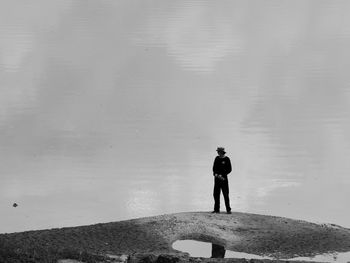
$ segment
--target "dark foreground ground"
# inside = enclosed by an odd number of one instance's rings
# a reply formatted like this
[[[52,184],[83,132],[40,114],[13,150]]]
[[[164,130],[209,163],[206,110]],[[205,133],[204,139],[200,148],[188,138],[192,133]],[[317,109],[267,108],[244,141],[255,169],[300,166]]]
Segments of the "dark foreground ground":
[[[215,243],[223,246],[229,250],[285,258],[300,256],[310,256],[321,253],[350,251],[350,229],[340,227],[335,225],[319,224],[285,218],[244,213],[220,214],[213,214],[206,212],[188,212],[136,219],[124,221],[76,227],[5,234],[0,234],[0,262],[59,262],[63,263],[74,262],[194,262],[247,262],[243,259],[211,259],[191,258],[186,254],[172,249],[172,243],[180,239],[190,239]],[[272,262],[268,260],[252,260],[248,262]]]

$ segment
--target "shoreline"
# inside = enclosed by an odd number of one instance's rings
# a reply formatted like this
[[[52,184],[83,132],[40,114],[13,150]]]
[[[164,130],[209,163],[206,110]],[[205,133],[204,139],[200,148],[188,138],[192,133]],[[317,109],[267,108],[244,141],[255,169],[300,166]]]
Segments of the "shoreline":
[[[266,256],[290,258],[297,256],[311,256],[324,253],[350,251],[350,229],[332,224],[320,224],[281,217],[237,212],[230,214],[212,214],[208,212],[184,212],[177,213],[83,226],[56,228],[48,230],[36,230],[6,234],[0,234],[0,261],[9,258],[23,258],[32,259],[36,262],[46,262],[45,258],[51,257],[55,260],[69,256],[73,259],[82,254],[99,256],[108,255],[126,255],[130,258],[136,255],[166,255],[184,258],[189,257],[187,253],[174,250],[171,245],[177,240],[188,239],[213,243],[223,246],[228,250],[236,251]]]

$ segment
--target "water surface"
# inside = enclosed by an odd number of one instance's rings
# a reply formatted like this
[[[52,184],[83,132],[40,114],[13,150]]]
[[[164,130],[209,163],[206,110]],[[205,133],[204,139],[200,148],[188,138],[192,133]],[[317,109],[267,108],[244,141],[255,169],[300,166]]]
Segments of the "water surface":
[[[178,240],[173,243],[173,248],[179,251],[189,253],[190,256],[195,257],[218,258],[243,258],[248,260],[253,259],[263,259],[272,260],[277,258],[263,256],[241,252],[227,250],[223,247],[219,245],[213,244],[207,242],[203,242],[192,240]],[[349,262],[350,258],[350,251],[348,252],[337,252],[321,254],[313,256],[308,257],[304,257],[284,258],[283,255],[279,259],[298,262],[299,261],[324,262],[337,262],[342,263]]]
[[[349,227],[350,213],[346,206],[349,199],[350,137],[350,94],[348,69],[350,65],[350,2],[344,1],[188,1],[133,1],[39,0],[27,2],[6,0],[0,2],[0,233],[105,222],[182,211],[210,211],[213,206],[212,194],[213,180],[211,172],[216,146],[225,146],[233,164],[233,172],[229,177],[232,210],[289,217],[318,222],[327,222]]]

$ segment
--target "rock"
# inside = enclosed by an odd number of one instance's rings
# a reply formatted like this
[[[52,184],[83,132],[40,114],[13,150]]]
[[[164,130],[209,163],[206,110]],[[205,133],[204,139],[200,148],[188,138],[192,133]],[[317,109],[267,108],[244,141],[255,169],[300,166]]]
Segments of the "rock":
[[[58,263],[84,263],[82,262],[77,260],[71,259],[61,259],[56,262]]]
[[[145,254],[137,253],[131,256],[130,257],[128,262],[131,263],[155,263],[157,259],[157,256],[153,254]]]
[[[115,255],[107,254],[106,255],[108,258],[113,260],[113,262],[127,262],[129,257],[130,256],[123,254],[119,255]]]
[[[159,255],[159,257],[157,259],[156,263],[176,263],[180,261],[180,257],[179,256],[171,255],[163,254],[165,255]]]

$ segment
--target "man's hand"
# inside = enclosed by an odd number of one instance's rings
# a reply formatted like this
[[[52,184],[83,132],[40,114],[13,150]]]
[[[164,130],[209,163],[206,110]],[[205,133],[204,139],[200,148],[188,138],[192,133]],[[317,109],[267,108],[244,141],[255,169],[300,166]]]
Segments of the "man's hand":
[[[225,180],[225,178],[221,175],[219,174],[215,174],[214,176],[219,179],[221,180]]]

